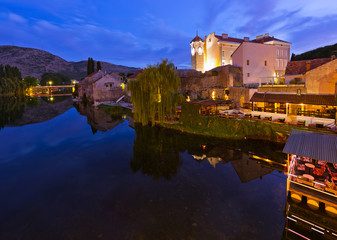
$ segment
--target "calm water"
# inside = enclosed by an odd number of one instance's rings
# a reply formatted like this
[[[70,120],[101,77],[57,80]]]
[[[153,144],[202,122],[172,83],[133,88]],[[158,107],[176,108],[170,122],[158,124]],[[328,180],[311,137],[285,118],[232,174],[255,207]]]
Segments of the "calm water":
[[[71,99],[65,99],[53,104],[41,99],[34,106],[26,107],[22,111],[22,105],[18,104],[19,113],[9,121],[11,107],[1,107],[2,124],[0,134],[0,239],[257,239],[282,239],[285,223],[284,210],[286,203],[286,175],[248,157],[250,152],[279,161],[283,160],[282,147],[260,142],[219,140],[182,134],[164,129],[135,127],[131,120],[109,115],[97,109],[83,106],[72,107]]]

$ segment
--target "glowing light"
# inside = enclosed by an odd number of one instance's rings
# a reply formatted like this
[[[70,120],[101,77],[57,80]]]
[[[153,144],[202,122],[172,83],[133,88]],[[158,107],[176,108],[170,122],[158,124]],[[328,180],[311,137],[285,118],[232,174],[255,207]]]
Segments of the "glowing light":
[[[215,100],[215,91],[213,89],[212,94],[212,99]]]
[[[190,102],[190,97],[188,95],[186,101],[189,102]]]
[[[52,97],[51,96],[49,100],[52,101],[55,99]]]
[[[195,48],[193,47],[191,51],[191,54],[194,55],[195,55]]]
[[[50,86],[51,86],[53,82],[51,81],[48,82]]]
[[[120,85],[123,91],[125,89],[125,85],[126,84],[122,83]]]
[[[202,145],[202,148],[205,149],[206,149],[206,145]]]

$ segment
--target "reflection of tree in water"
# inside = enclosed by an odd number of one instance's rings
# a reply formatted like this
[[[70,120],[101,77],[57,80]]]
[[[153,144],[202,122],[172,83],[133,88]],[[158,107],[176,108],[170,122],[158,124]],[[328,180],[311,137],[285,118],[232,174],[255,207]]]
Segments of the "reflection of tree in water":
[[[137,125],[135,126],[136,134],[136,138],[134,142],[134,151],[133,158],[130,163],[131,169],[135,172],[140,170],[143,174],[148,175],[155,179],[163,178],[168,179],[177,174],[179,169],[181,165],[181,160],[179,154],[177,138],[175,134],[171,134],[167,133],[164,129],[160,129],[155,127],[144,127]]]
[[[13,122],[16,120],[21,118],[24,112],[25,103],[25,99],[24,96],[14,96],[10,97],[0,97],[0,129],[4,128],[5,125]]]
[[[134,142],[134,156],[130,163],[131,169],[135,172],[140,171],[144,174],[149,175],[154,179],[158,179],[162,177],[169,179],[177,173],[182,163],[179,154],[187,151],[197,159],[199,156],[201,161],[207,159],[212,165],[212,161],[220,161],[224,163],[237,160],[241,160],[244,154],[253,153],[259,156],[268,158],[282,163],[287,157],[282,153],[283,145],[276,144],[259,141],[241,141],[226,139],[213,138],[187,134],[165,128],[149,127],[142,127],[136,124],[136,138]]]

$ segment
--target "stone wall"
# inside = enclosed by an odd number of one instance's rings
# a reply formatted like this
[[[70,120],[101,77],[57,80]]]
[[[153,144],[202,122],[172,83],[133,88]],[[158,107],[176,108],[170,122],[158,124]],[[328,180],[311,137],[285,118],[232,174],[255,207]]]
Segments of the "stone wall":
[[[184,72],[178,73],[181,80],[180,93],[184,94],[188,94],[192,100],[199,98],[208,98],[209,92],[215,90],[218,92],[217,95],[223,95],[223,91],[227,88],[232,87],[242,87],[242,73],[241,68],[235,67],[231,65],[227,65],[213,69],[204,73],[198,72]]]
[[[257,90],[258,89],[250,89],[242,87],[230,87],[229,90],[229,99],[232,100],[233,107],[235,108],[244,107],[244,104],[246,104],[250,103],[250,100],[253,95]]]
[[[337,81],[337,59],[334,60],[329,62],[319,67],[309,71],[306,74],[306,81],[307,91],[308,93],[321,94],[335,94],[335,84]]]
[[[307,90],[305,86],[303,85],[273,85],[275,86],[269,85],[265,85],[261,87],[258,87],[258,92],[280,92],[293,93],[297,93],[297,90],[300,89],[301,89],[301,93],[307,93]]]

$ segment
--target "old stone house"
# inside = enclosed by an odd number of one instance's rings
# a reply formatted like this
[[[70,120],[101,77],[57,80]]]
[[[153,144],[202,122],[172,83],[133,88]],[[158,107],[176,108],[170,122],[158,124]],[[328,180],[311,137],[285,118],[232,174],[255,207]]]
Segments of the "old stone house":
[[[122,96],[125,92],[125,85],[121,78],[115,76],[115,74],[107,74],[102,71],[98,71],[89,75],[82,81],[78,84],[79,97],[82,98],[86,97],[90,102],[107,101],[115,101]]]

